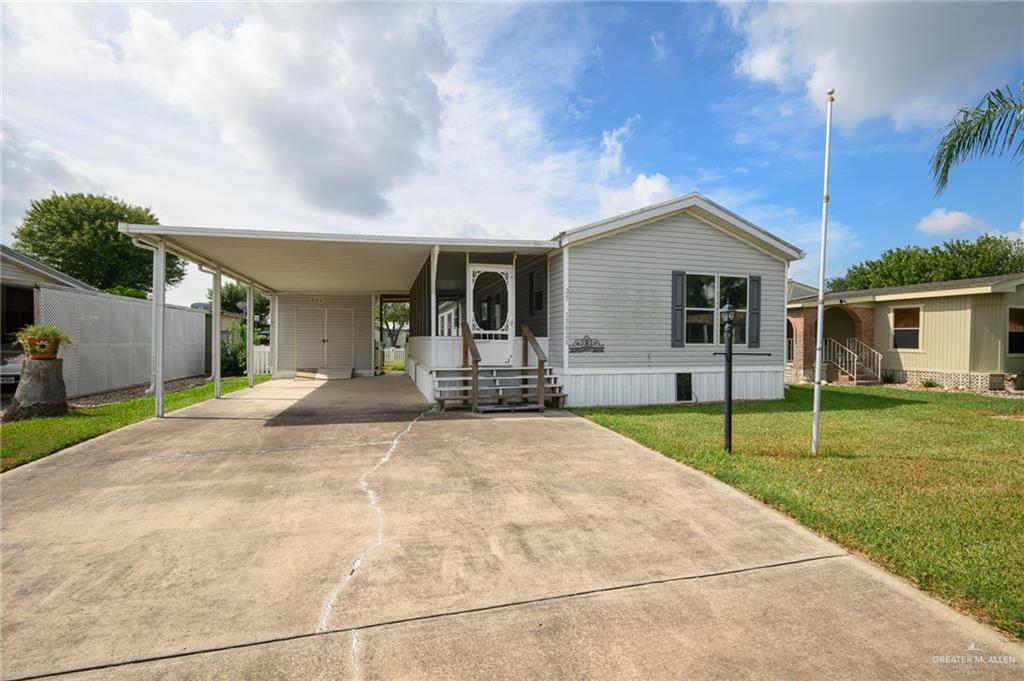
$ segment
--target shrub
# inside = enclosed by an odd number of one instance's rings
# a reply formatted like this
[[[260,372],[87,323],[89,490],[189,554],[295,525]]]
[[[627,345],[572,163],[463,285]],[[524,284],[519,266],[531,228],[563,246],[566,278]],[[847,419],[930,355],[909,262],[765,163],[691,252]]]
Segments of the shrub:
[[[114,295],[142,299],[148,299],[148,293],[140,289],[127,286],[117,285],[104,289],[104,292]]]
[[[221,376],[241,376],[246,374],[246,328],[244,322],[240,320],[231,325],[227,333],[227,337],[221,344]]]
[[[896,374],[894,371],[882,371],[882,383],[887,384],[894,384],[898,382]]]
[[[925,388],[935,388],[940,387],[940,384],[936,381],[932,379],[925,379],[921,381],[920,385]]]

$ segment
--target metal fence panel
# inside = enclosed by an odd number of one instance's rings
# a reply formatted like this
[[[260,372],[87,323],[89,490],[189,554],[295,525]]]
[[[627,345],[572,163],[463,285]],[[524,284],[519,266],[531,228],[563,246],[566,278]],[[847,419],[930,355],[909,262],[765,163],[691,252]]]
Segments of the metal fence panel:
[[[74,342],[61,346],[60,355],[64,360],[64,375],[68,396],[72,397],[148,383],[151,375],[150,327],[152,310],[150,301],[120,296],[55,287],[40,286],[40,323],[53,324],[68,333]],[[205,311],[168,306],[165,315],[165,376],[167,380],[204,374],[205,361]]]

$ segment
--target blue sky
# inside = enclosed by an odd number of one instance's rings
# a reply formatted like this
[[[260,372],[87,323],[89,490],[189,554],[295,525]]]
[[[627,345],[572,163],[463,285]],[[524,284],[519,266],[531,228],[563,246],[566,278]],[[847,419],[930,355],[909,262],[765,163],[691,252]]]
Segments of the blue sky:
[[[960,106],[976,103],[988,89],[1024,79],[1024,6],[1018,3],[712,4],[609,4],[542,5],[5,5],[3,20],[3,240],[8,243],[29,200],[56,191],[96,191],[150,206],[165,224],[409,234],[547,237],[563,229],[697,189],[810,253],[793,271],[797,277],[814,278],[820,205],[825,87],[836,87],[829,274],[895,246],[973,237],[985,231],[1024,235],[1024,173],[1006,157],[971,162],[954,171],[948,191],[935,197],[927,162],[944,125]],[[169,298],[182,304],[201,298],[209,278],[194,272]]]

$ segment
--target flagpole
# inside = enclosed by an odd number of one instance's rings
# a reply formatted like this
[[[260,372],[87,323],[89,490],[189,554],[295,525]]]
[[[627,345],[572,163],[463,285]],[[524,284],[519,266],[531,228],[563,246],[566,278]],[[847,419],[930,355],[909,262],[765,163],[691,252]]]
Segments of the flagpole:
[[[823,334],[826,258],[827,226],[829,197],[829,171],[832,113],[835,89],[830,87],[825,94],[827,100],[823,199],[820,241],[816,342],[815,377],[814,384],[812,441],[812,454],[817,455],[820,451],[821,388],[823,356]]]

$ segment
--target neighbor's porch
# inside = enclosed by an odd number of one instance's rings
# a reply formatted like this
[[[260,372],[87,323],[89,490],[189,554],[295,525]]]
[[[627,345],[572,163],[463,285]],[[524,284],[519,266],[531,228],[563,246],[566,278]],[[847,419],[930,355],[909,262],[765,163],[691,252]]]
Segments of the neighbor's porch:
[[[877,382],[881,380],[881,355],[875,348],[875,312],[873,304],[859,304],[855,306],[841,303],[824,306],[823,347],[824,379],[833,382],[847,381],[861,383]],[[787,311],[787,374],[796,380],[813,381],[815,364],[817,325],[817,308],[813,306],[791,306]]]

